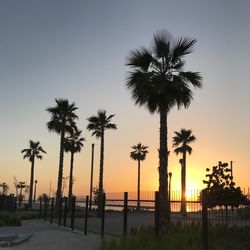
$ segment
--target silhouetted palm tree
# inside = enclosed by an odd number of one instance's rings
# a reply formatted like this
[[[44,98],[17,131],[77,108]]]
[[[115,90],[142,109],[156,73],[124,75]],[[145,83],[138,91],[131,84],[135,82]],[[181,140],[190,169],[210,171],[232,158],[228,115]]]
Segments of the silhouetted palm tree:
[[[146,155],[148,152],[147,150],[148,146],[145,146],[140,143],[136,144],[138,145],[133,145],[132,147],[133,151],[130,153],[130,157],[134,160],[138,161],[138,180],[137,197],[137,209],[139,212],[140,208],[140,162],[146,159]]]
[[[73,184],[73,174],[74,158],[74,154],[81,151],[81,150],[83,146],[83,141],[85,141],[85,138],[81,137],[81,135],[82,131],[77,129],[77,130],[72,132],[71,135],[65,138],[65,145],[64,143],[65,152],[70,152],[71,154],[70,167],[69,186],[69,188],[68,195],[69,201],[72,196]]]
[[[0,194],[5,195],[7,195],[9,187],[9,185],[5,182],[1,183],[0,182],[0,187],[2,187],[2,193],[0,193]]]
[[[127,65],[131,67],[132,71],[128,75],[126,86],[131,91],[131,95],[137,105],[147,107],[150,113],[158,112],[160,116],[160,137],[159,160],[159,198],[160,230],[164,231],[168,230],[170,223],[170,205],[168,199],[168,169],[167,120],[168,114],[173,106],[182,107],[188,107],[192,100],[193,94],[189,85],[200,88],[201,86],[201,77],[198,72],[184,71],[183,67],[185,63],[184,56],[191,53],[196,40],[186,37],[181,37],[175,41],[171,40],[166,34],[161,33],[154,35],[153,46],[151,50],[144,48],[138,50],[134,50],[129,54]]]
[[[47,127],[50,132],[55,132],[59,134],[60,136],[60,149],[59,162],[58,179],[57,184],[56,201],[57,207],[60,203],[60,199],[62,195],[62,184],[63,170],[64,148],[65,135],[68,133],[72,132],[76,127],[75,120],[79,118],[78,117],[75,113],[75,112],[78,108],[76,107],[74,103],[69,104],[69,101],[66,99],[55,99],[56,102],[56,106],[45,109],[50,113],[51,117],[50,121],[47,123]]]
[[[100,148],[100,158],[99,187],[99,199],[98,206],[100,209],[101,203],[101,199],[103,192],[103,178],[104,158],[104,136],[105,130],[110,129],[117,129],[117,128],[116,124],[111,123],[111,119],[116,115],[109,115],[108,117],[105,110],[99,110],[97,116],[92,116],[88,118],[89,124],[87,125],[87,129],[94,132],[92,132],[92,136],[96,136],[97,140],[99,138],[101,139]]]
[[[181,209],[182,215],[186,215],[186,153],[191,154],[192,152],[192,148],[188,145],[191,143],[195,141],[196,139],[194,135],[192,135],[192,130],[181,129],[179,132],[175,131],[175,135],[173,138],[173,147],[175,147],[175,148],[174,152],[178,155],[180,153],[183,155],[182,159],[180,160],[181,164],[181,192],[182,190],[181,197]]]
[[[21,150],[22,155],[23,153],[23,159],[28,158],[31,163],[31,173],[29,191],[29,207],[32,208],[33,187],[34,181],[34,172],[35,158],[42,160],[42,158],[43,158],[41,153],[46,153],[41,146],[39,141],[37,142],[30,140],[29,143],[29,148]]]

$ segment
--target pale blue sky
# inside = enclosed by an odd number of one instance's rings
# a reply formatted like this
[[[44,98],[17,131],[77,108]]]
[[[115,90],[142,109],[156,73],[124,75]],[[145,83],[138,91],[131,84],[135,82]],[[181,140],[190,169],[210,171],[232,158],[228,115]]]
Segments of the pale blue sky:
[[[169,137],[173,137],[173,131],[178,130],[182,127],[192,128],[197,137],[191,161],[190,174],[199,170],[202,176],[207,165],[214,164],[219,160],[233,160],[238,168],[237,177],[243,186],[247,186],[247,176],[249,172],[250,126],[249,74],[250,38],[250,2],[246,0],[235,1],[231,0],[207,1],[200,0],[184,1],[125,1],[29,0],[1,0],[0,5],[0,110],[1,117],[0,142],[1,157],[0,162],[1,173],[0,181],[12,182],[14,174],[21,179],[29,180],[29,163],[22,160],[20,150],[28,145],[28,139],[39,140],[48,153],[43,162],[37,164],[36,171],[45,187],[50,179],[57,178],[59,136],[48,133],[45,124],[50,119],[45,110],[48,106],[52,106],[56,97],[67,98],[79,107],[79,127],[83,130],[87,140],[83,151],[76,161],[76,173],[79,177],[76,183],[77,190],[87,192],[91,143],[96,142],[86,130],[86,118],[96,113],[99,108],[106,108],[107,112],[116,114],[114,121],[118,126],[118,130],[107,134],[106,166],[105,170],[106,180],[112,176],[122,174],[123,178],[106,183],[107,191],[113,186],[119,190],[133,189],[128,182],[130,171],[136,174],[136,166],[128,157],[130,146],[140,141],[149,146],[151,154],[145,162],[144,173],[142,177],[142,190],[154,189],[157,182],[158,115],[150,116],[147,111],[134,106],[125,87],[125,79],[128,69],[125,65],[125,60],[130,50],[151,45],[153,34],[159,30],[166,29],[175,37],[188,35],[198,40],[193,54],[187,57],[187,68],[194,71],[200,71],[204,79],[204,88],[195,92],[195,100],[188,110],[172,111],[169,120]],[[174,171],[177,184],[179,172],[178,158],[172,154],[170,170]],[[66,156],[65,169],[67,175],[68,168]],[[41,191],[46,191],[41,183]],[[96,155],[96,168],[99,159]],[[149,178],[152,175],[154,185]]]

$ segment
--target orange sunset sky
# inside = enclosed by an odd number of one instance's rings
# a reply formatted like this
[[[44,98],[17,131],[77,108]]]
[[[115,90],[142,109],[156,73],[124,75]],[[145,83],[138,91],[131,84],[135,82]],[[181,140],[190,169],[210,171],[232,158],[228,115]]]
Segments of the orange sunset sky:
[[[29,139],[39,141],[47,153],[42,161],[37,160],[35,166],[35,177],[38,181],[37,193],[49,193],[50,181],[52,185],[52,192],[56,190],[59,154],[59,136],[48,132],[46,124],[49,120],[49,114],[44,110],[55,105],[54,98],[66,98],[76,103],[79,118],[78,125],[86,139],[82,153],[76,154],[74,173],[76,180],[73,191],[77,195],[86,195],[89,191],[91,151],[91,144],[95,142],[95,156],[94,185],[98,185],[99,161],[99,143],[86,129],[88,117],[96,114],[98,109],[106,109],[108,114],[116,114],[112,121],[117,124],[118,130],[106,132],[105,143],[104,186],[105,192],[137,191],[137,163],[129,158],[131,146],[140,142],[149,147],[149,153],[141,168],[141,191],[154,191],[158,189],[158,178],[159,116],[149,114],[146,109],[135,106],[125,86],[126,73],[130,70],[124,64],[130,50],[141,46],[150,47],[154,32],[165,29],[172,33],[174,37],[189,36],[198,40],[193,53],[186,57],[186,69],[200,72],[203,77],[203,89],[194,90],[194,100],[188,109],[171,110],[168,121],[168,144],[171,151],[169,162],[169,171],[173,172],[172,189],[180,189],[180,172],[179,157],[174,154],[171,146],[174,132],[182,128],[191,129],[198,140],[192,144],[193,152],[187,159],[187,189],[199,189],[203,187],[202,181],[205,177],[205,169],[221,161],[228,162],[233,161],[236,184],[247,188],[249,184],[250,115],[249,82],[249,42],[250,5],[249,1],[205,1],[191,0],[187,5],[186,1],[100,1],[26,1],[0,1],[0,110],[1,118],[0,167],[1,171],[0,182],[7,182],[10,187],[10,192],[14,192],[13,177],[29,182],[30,174],[30,162],[22,159],[21,150],[28,147]],[[64,169],[64,176],[69,176],[69,155],[65,154]]]

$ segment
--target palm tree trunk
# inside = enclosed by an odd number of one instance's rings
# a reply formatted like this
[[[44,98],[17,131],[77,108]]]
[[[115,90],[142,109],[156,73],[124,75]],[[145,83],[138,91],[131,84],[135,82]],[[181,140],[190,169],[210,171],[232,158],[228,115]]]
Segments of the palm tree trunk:
[[[137,209],[139,212],[140,208],[140,160],[138,160],[138,181],[137,196]]]
[[[186,152],[184,152],[183,155],[181,166],[181,212],[182,216],[186,216]]]
[[[161,232],[165,232],[168,231],[170,224],[170,206],[168,198],[168,156],[167,135],[167,108],[165,107],[161,107],[160,112],[160,139],[159,160],[159,215],[160,219],[159,223],[160,229]]]
[[[183,194],[184,192],[183,199],[184,197],[183,201],[185,202],[183,202],[184,208],[183,206],[184,210],[183,211],[185,214],[186,216],[186,152],[184,152],[183,159]]]
[[[65,131],[63,128],[61,132],[60,145],[59,163],[58,178],[57,186],[56,201],[56,206],[59,207],[60,205],[60,199],[62,195],[62,186],[63,168],[64,150],[64,143],[65,135]]]
[[[99,179],[99,192],[98,197],[99,195],[98,200],[98,208],[100,211],[102,202],[103,188],[103,176],[104,160],[104,131],[103,129],[101,136],[100,153],[100,162]]]
[[[29,207],[32,208],[32,203],[33,191],[34,175],[34,167],[35,159],[33,155],[31,163],[31,174],[30,181],[29,196]]]
[[[69,202],[72,196],[73,184],[73,172],[74,158],[74,154],[75,153],[71,152],[71,156],[70,167],[70,171],[69,184],[68,199]]]

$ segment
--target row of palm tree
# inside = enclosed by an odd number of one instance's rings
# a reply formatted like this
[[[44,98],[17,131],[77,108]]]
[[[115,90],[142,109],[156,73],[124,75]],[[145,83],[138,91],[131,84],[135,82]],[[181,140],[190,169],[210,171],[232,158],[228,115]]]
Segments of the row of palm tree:
[[[159,197],[160,231],[167,231],[170,225],[170,206],[168,188],[168,116],[171,109],[176,106],[180,109],[182,106],[187,108],[193,99],[193,93],[191,87],[201,88],[202,84],[202,78],[199,72],[186,71],[184,68],[185,63],[184,58],[193,51],[196,40],[188,37],[181,37],[176,40],[163,32],[154,35],[153,45],[150,49],[144,48],[133,50],[129,54],[126,65],[131,68],[126,81],[126,86],[131,93],[132,98],[137,106],[145,106],[151,114],[159,113],[160,119],[160,136],[159,159]],[[56,199],[58,205],[61,194],[63,171],[63,162],[65,147],[65,136],[70,135],[77,130],[76,121],[79,117],[74,113],[78,109],[74,103],[69,104],[68,100],[62,99],[56,99],[56,106],[47,109],[51,116],[51,118],[47,125],[49,131],[60,134],[60,147],[58,177]],[[89,124],[87,128],[94,135],[101,140],[100,147],[100,163],[99,186],[99,196],[103,193],[104,143],[104,131],[107,129],[117,129],[116,125],[110,122],[114,115],[107,116],[105,111],[99,111],[97,116],[92,116],[88,118]],[[183,169],[183,176],[185,176],[186,152],[177,149],[176,153],[183,153],[182,163]]]
[[[160,136],[159,159],[159,218],[160,216],[159,226],[161,232],[168,231],[170,224],[170,206],[168,190],[168,116],[171,109],[176,106],[180,109],[183,105],[186,109],[190,104],[193,98],[193,94],[191,87],[201,88],[202,84],[202,78],[199,72],[185,71],[184,68],[185,62],[184,57],[192,52],[196,40],[188,37],[181,37],[175,41],[167,34],[162,32],[154,35],[153,45],[150,49],[144,48],[132,50],[128,56],[127,63],[131,70],[128,74],[126,85],[136,105],[143,106],[147,108],[151,114],[159,113],[160,119]]]
[[[193,135],[192,134],[192,130],[181,129],[179,132],[175,132],[174,131],[175,135],[173,138],[173,147],[175,148],[174,152],[178,155],[180,152],[182,155],[182,159],[180,159],[181,167],[181,211],[182,215],[186,216],[186,153],[191,154],[192,152],[192,148],[189,144],[194,142],[197,138]],[[148,146],[143,145],[142,143],[138,143],[137,145],[133,145],[132,147],[133,151],[130,152],[130,158],[138,162],[138,172],[137,193],[137,209],[139,212],[140,208],[140,173],[141,161],[144,161],[148,152]],[[171,178],[173,173],[169,173],[169,181]],[[170,183],[169,185],[169,193],[170,191]],[[170,198],[170,193],[169,196]]]
[[[82,131],[77,128],[75,120],[79,117],[74,113],[77,109],[74,103],[70,104],[67,99],[56,99],[56,106],[46,109],[51,114],[51,118],[47,125],[48,131],[58,133],[60,136],[60,143],[59,166],[57,183],[56,202],[58,206],[62,195],[63,164],[64,152],[67,152],[71,154],[70,166],[69,187],[68,198],[72,197],[73,191],[73,176],[74,154],[81,151],[85,138],[81,136]],[[114,115],[107,115],[105,110],[99,110],[96,116],[92,116],[87,119],[89,122],[87,129],[92,132],[92,135],[101,140],[100,147],[100,163],[99,186],[99,197],[102,197],[103,191],[103,179],[104,157],[104,140],[105,130],[110,129],[117,129],[116,125],[110,122]],[[42,159],[41,153],[46,153],[40,145],[40,142],[35,142],[30,140],[30,147],[21,151],[24,155],[23,157],[29,159],[31,163],[31,171],[29,195],[29,206],[32,207],[32,201],[34,177],[34,170],[35,158]],[[98,204],[99,207],[102,204]]]

